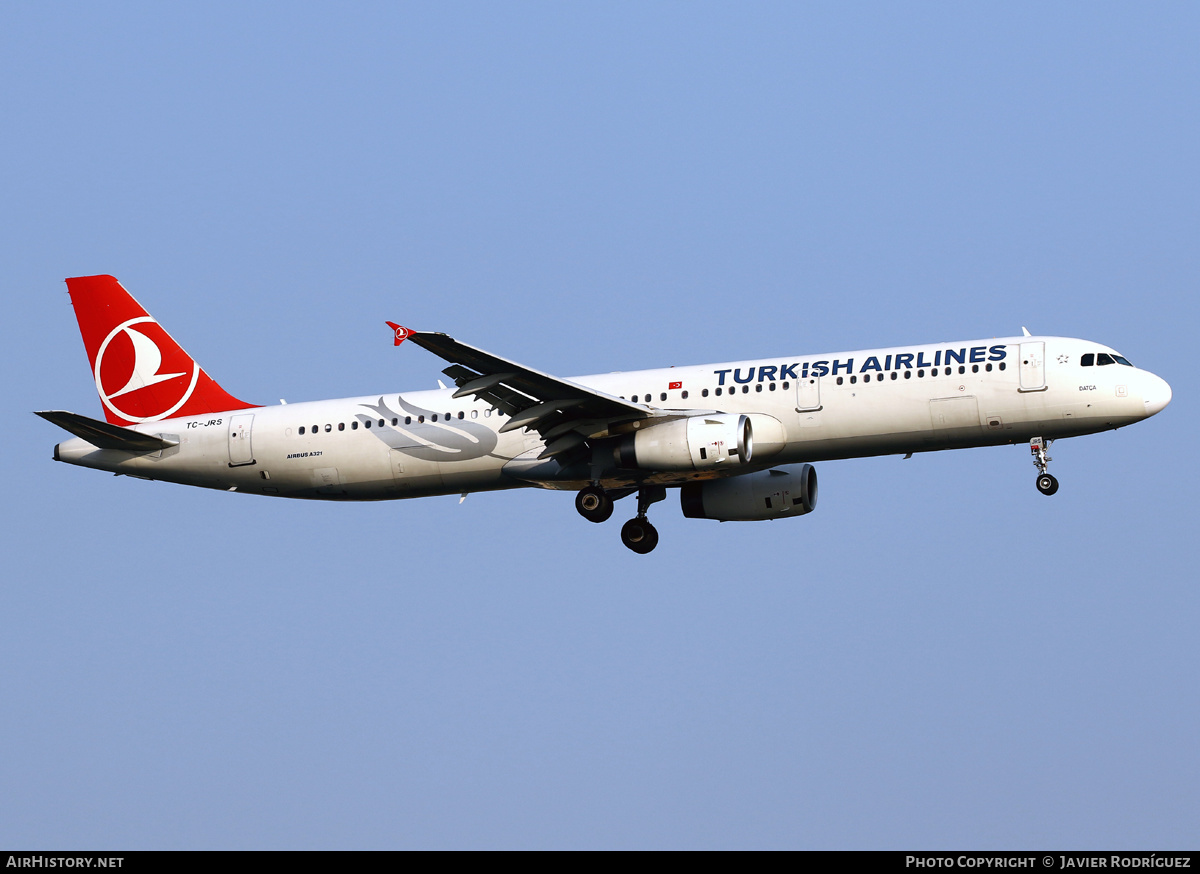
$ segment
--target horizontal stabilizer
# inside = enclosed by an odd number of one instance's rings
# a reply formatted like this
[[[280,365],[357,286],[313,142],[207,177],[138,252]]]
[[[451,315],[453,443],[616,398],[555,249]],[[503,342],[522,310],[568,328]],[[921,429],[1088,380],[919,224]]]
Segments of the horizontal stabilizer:
[[[56,411],[35,411],[35,414],[102,449],[120,450],[134,452],[152,452],[176,445],[177,441],[169,440],[96,420],[72,412]]]

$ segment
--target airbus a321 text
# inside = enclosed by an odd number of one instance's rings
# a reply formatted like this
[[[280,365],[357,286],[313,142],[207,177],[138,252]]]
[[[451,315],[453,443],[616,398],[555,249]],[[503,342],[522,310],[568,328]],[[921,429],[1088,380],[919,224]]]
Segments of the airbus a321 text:
[[[684,516],[722,521],[768,520],[807,514],[817,505],[815,461],[1017,443],[1030,445],[1040,492],[1052,496],[1059,484],[1047,470],[1050,441],[1126,426],[1162,411],[1172,398],[1169,384],[1098,342],[1047,336],[1019,336],[560,378],[464,344],[444,334],[410,330],[390,322],[396,346],[407,340],[448,362],[453,388],[266,406],[244,403],[225,392],[110,275],[66,280],[107,421],[63,411],[37,413],[76,436],[54,447],[55,460],[129,476],[260,495],[329,500],[384,500],[533,486],[576,492],[576,508],[588,521],[603,522],[613,514],[615,500],[636,494],[637,512],[621,529],[621,542],[638,554],[654,550],[659,535],[646,517],[649,507],[677,487]]]

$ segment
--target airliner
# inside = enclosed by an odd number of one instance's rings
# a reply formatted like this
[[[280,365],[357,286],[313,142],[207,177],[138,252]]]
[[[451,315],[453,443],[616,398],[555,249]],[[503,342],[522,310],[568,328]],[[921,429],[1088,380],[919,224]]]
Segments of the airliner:
[[[448,362],[439,389],[265,406],[239,401],[212,379],[111,275],[66,279],[106,421],[57,409],[36,414],[76,436],[54,446],[54,460],[128,476],[259,495],[341,501],[387,500],[526,487],[575,491],[577,512],[592,523],[607,521],[617,500],[636,494],[637,514],[621,527],[621,541],[634,553],[648,554],[659,542],[647,510],[677,487],[685,517],[723,521],[770,520],[810,514],[817,504],[817,461],[1009,444],[1029,444],[1041,493],[1052,496],[1060,486],[1047,469],[1051,441],[1127,426],[1162,411],[1173,397],[1169,384],[1103,344],[1080,339],[1030,335],[839,352],[559,378],[437,333],[417,331],[387,321],[396,347],[407,341]]]

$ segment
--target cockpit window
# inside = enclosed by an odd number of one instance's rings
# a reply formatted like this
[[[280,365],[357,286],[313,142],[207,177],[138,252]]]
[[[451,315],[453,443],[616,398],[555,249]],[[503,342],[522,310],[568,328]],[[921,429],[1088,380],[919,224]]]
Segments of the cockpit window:
[[[1133,367],[1132,363],[1127,359],[1114,353],[1087,353],[1080,356],[1080,365],[1085,367],[1094,365],[1101,366],[1115,364],[1120,364],[1126,366]]]

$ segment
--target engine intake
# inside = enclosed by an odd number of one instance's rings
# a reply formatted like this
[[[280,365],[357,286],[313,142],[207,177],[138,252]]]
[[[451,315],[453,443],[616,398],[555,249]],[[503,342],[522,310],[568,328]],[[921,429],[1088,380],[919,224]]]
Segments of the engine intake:
[[[686,484],[680,490],[682,511],[686,517],[709,519],[720,521],[756,521],[804,515],[813,511],[817,498],[817,475],[814,467],[808,463],[781,467],[727,478]]]

